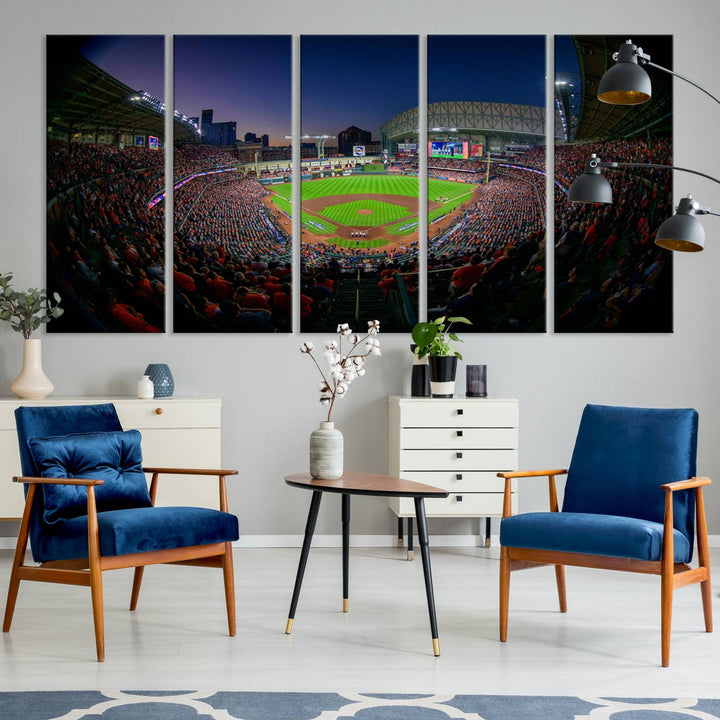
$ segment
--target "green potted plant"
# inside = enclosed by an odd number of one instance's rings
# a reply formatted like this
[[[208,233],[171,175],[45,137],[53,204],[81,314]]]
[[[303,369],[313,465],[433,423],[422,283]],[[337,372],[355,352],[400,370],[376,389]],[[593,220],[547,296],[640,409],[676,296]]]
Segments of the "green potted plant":
[[[454,392],[455,380],[458,359],[462,360],[462,356],[453,343],[462,342],[454,331],[450,330],[455,323],[471,325],[471,321],[463,317],[448,317],[442,316],[430,322],[420,322],[415,325],[412,331],[412,339],[416,346],[415,353],[420,358],[428,357],[431,391],[432,397],[452,397]]]
[[[57,293],[53,293],[54,305],[48,298],[45,290],[29,289],[24,292],[13,290],[11,286],[12,273],[0,274],[0,320],[8,322],[13,329],[24,336],[23,357],[23,367],[21,373],[13,382],[10,388],[13,393],[24,399],[42,399],[52,392],[54,387],[42,370],[41,359],[41,340],[31,338],[32,333],[42,325],[61,315],[64,311],[59,307],[60,297]]]

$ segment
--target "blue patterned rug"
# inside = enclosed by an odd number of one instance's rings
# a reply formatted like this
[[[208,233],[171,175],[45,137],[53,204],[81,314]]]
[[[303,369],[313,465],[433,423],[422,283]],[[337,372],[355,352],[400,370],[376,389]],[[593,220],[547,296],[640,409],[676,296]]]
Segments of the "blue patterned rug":
[[[540,696],[456,695],[326,693],[202,692],[192,691],[55,691],[51,692],[0,692],[0,720],[351,720],[442,720],[446,718],[461,720],[689,720],[715,720],[720,718],[720,699],[659,699]]]

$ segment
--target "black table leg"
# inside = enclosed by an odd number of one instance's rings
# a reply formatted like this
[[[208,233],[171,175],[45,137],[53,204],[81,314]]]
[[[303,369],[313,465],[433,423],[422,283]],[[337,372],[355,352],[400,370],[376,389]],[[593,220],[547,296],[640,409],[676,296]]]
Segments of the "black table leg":
[[[350,494],[342,493],[342,533],[343,551],[342,555],[343,563],[343,612],[348,612],[349,608],[349,548],[350,526]]]
[[[414,526],[413,518],[409,517],[407,520],[408,535],[407,546],[407,560],[412,561],[414,558],[414,547],[413,543],[414,529],[413,524]]]
[[[434,656],[440,656],[439,645],[435,606],[430,560],[426,519],[423,496],[414,498],[416,516],[418,528],[418,536],[420,547],[423,567],[430,622]]]
[[[398,516],[398,540],[397,547],[402,548],[404,544],[403,518]]]
[[[303,578],[317,519],[322,493],[316,489],[313,493],[306,525],[304,538],[290,609],[286,626],[286,635],[291,633]]]

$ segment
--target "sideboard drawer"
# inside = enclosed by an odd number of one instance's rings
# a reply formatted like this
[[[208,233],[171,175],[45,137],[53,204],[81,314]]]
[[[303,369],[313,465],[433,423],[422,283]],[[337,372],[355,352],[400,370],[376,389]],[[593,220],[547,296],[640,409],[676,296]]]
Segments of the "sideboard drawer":
[[[221,404],[219,400],[215,402],[198,402],[191,399],[156,398],[151,400],[124,402],[120,400],[114,402],[121,423],[124,429],[137,429],[141,431],[145,429],[220,427],[221,413]]]
[[[503,493],[452,493],[446,498],[426,498],[424,502],[427,517],[478,517],[501,516],[503,507]],[[414,504],[412,498],[392,498],[389,503],[391,509],[399,516],[414,517]],[[516,512],[516,496],[512,496],[513,512]]]
[[[517,401],[489,400],[443,399],[435,398],[430,400],[403,402],[400,406],[400,424],[402,428],[421,427],[466,427],[513,428],[518,426],[518,412]]]
[[[427,450],[400,450],[400,472],[423,470],[479,471],[492,471],[496,472],[514,470],[517,464],[517,450],[465,450],[429,449]]]
[[[454,493],[482,492],[487,493],[504,492],[504,479],[497,477],[496,472],[488,471],[484,472],[480,471],[459,472],[447,471],[405,471],[400,473],[402,478],[441,488]]]
[[[516,449],[518,444],[518,434],[516,428],[495,428],[437,427],[435,428],[409,428],[403,429],[401,440],[404,449],[434,449],[438,448],[463,449]]]

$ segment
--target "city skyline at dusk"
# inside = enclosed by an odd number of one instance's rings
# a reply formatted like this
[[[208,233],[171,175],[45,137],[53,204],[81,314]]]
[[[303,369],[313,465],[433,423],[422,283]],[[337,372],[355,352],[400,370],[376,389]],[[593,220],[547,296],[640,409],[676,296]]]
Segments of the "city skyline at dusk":
[[[285,136],[291,134],[291,36],[235,35],[182,35],[174,37],[174,109],[189,117],[201,117],[203,109],[213,109],[213,123],[236,122],[238,140],[242,139],[246,133],[268,134],[271,145],[291,145]]]

